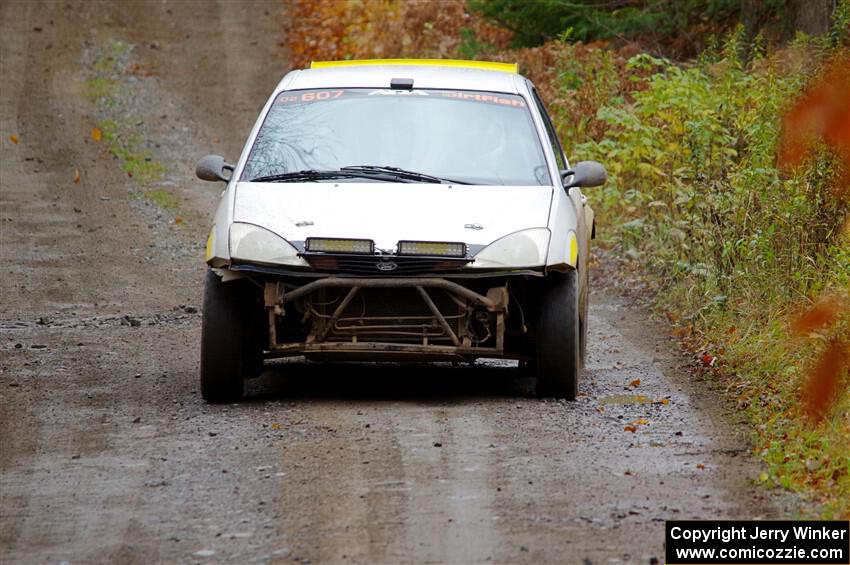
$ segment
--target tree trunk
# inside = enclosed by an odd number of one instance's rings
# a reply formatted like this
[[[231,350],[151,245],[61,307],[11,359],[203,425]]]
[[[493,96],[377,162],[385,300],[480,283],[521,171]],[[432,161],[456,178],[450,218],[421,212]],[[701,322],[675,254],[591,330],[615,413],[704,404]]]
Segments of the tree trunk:
[[[799,31],[813,36],[817,35],[821,35],[828,32],[830,27],[830,18],[836,6],[836,0],[791,0],[788,6],[790,9],[789,17],[793,18],[793,28],[794,32]]]
[[[744,31],[739,54],[740,59],[743,63],[748,64],[752,57],[753,44],[756,37],[763,27],[770,12],[761,0],[741,0],[741,14],[740,16]]]

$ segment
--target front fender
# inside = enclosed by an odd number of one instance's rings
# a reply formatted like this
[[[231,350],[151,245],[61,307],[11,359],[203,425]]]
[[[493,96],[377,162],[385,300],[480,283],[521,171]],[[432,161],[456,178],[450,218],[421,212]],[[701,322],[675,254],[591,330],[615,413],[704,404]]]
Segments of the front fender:
[[[230,263],[229,237],[229,228],[233,220],[234,195],[235,191],[235,181],[231,181],[221,196],[214,218],[214,222],[207,240],[206,254],[205,259],[208,264],[214,267],[221,267]]]
[[[574,202],[565,191],[556,189],[553,196],[549,219],[549,228],[552,233],[546,263],[547,269],[563,271],[569,268],[576,268],[578,264],[578,259],[581,243],[583,238],[580,231],[581,227]]]

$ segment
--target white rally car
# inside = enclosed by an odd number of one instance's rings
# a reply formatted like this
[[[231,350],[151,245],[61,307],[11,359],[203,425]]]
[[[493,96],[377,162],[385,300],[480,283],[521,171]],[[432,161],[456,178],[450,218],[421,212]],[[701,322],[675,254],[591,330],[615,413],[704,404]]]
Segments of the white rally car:
[[[536,373],[538,394],[572,399],[576,397],[586,342],[589,243],[594,231],[594,216],[579,188],[603,184],[607,175],[600,164],[589,161],[570,166],[534,85],[513,64],[430,60],[373,60],[312,63],[311,68],[287,73],[266,103],[235,166],[214,155],[199,160],[196,173],[201,179],[227,182],[207,243],[200,373],[202,396],[213,403],[239,399],[245,379],[261,374],[265,358],[297,356],[320,360],[473,360],[477,358],[513,359]]]

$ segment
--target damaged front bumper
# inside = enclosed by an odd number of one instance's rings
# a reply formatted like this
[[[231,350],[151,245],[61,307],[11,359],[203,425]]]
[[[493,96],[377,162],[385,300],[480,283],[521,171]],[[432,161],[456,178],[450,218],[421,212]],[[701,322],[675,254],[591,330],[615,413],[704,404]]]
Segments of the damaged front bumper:
[[[470,360],[480,357],[503,357],[505,353],[505,325],[510,297],[507,282],[487,288],[486,284],[466,285],[448,279],[431,277],[363,278],[329,276],[298,285],[284,280],[270,279],[264,282],[263,303],[267,312],[269,335],[268,351],[271,358],[301,355],[316,359],[421,360]]]

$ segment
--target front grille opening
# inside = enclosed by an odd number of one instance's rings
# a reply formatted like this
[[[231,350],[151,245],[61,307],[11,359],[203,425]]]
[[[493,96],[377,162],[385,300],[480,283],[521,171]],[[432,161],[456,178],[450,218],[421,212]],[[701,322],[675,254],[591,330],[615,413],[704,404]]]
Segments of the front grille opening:
[[[364,275],[407,275],[425,273],[458,271],[468,264],[472,260],[464,258],[385,255],[318,254],[304,253],[300,255],[315,269],[325,272],[334,272]]]
[[[310,296],[304,302],[305,313],[309,318],[312,325],[310,333],[314,335],[325,333],[324,342],[370,342],[447,345],[453,343],[415,288],[361,288],[358,293],[344,309],[338,319],[331,324],[333,314],[348,292],[348,289],[328,289]],[[465,335],[469,319],[469,308],[464,304],[452,299],[446,292],[439,290],[430,290],[429,295],[455,334],[459,336]]]

